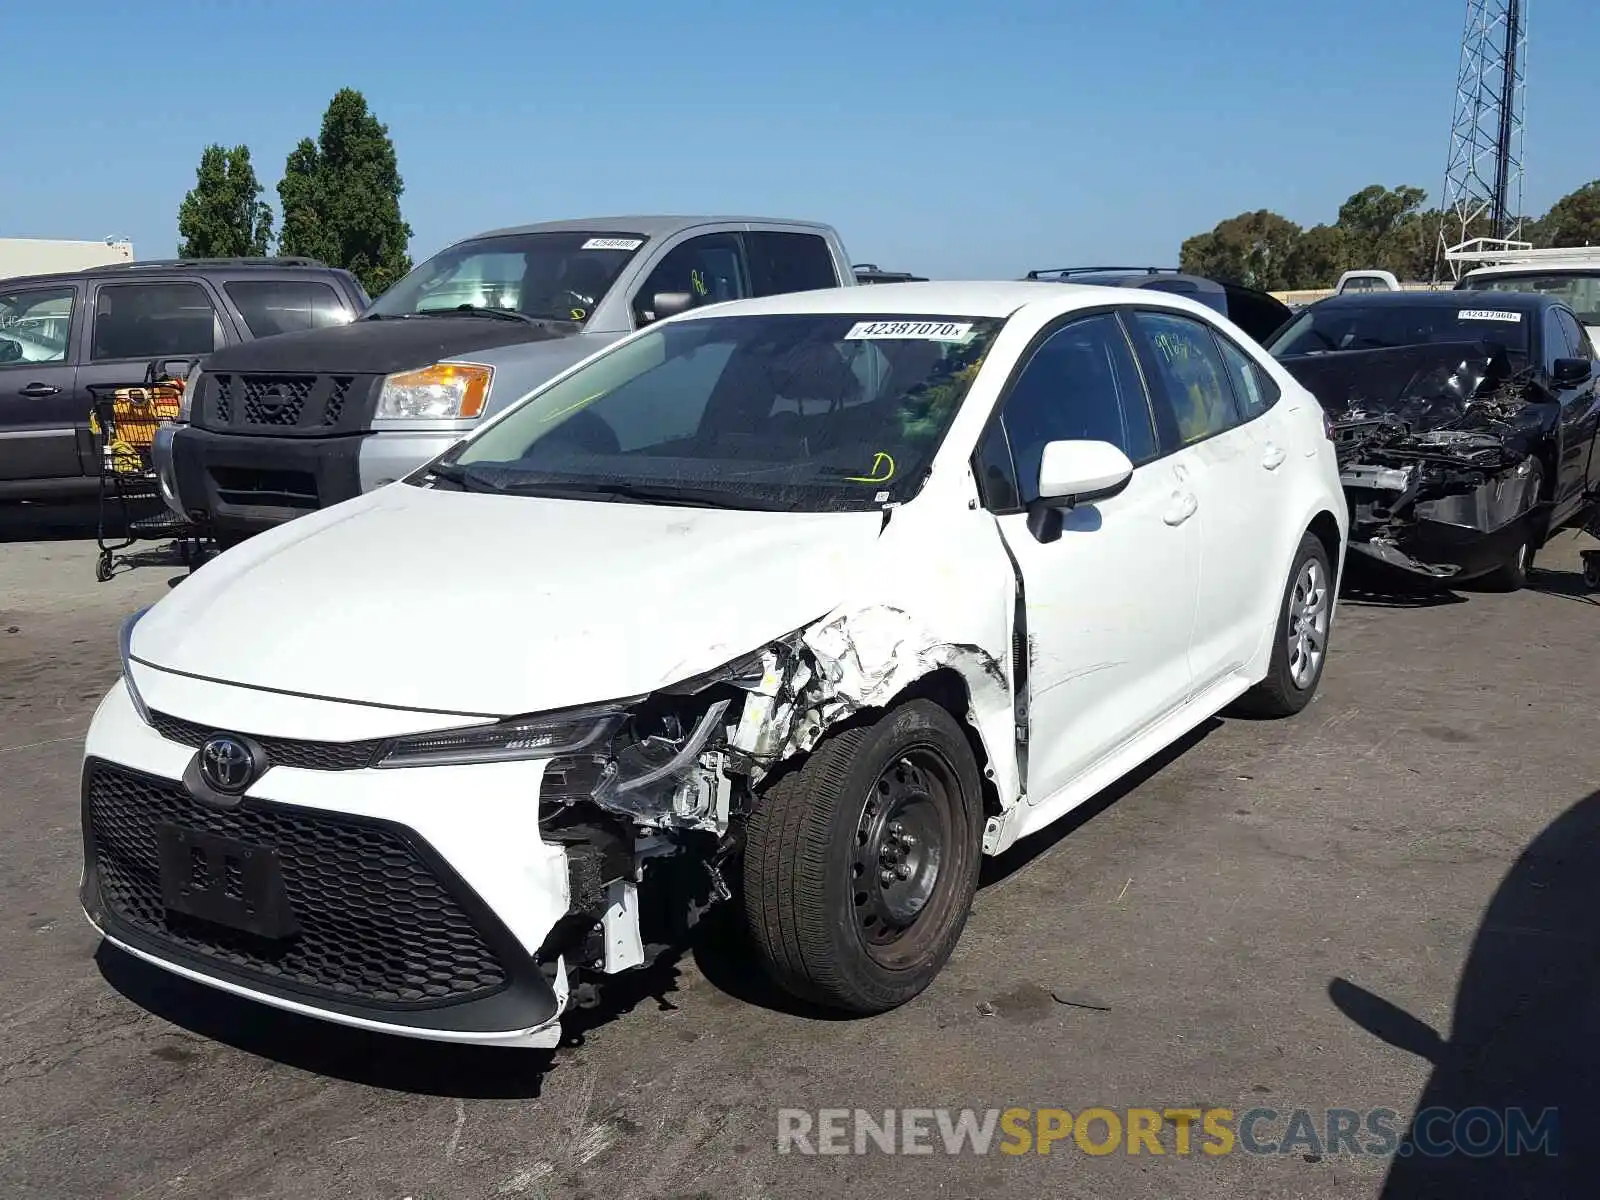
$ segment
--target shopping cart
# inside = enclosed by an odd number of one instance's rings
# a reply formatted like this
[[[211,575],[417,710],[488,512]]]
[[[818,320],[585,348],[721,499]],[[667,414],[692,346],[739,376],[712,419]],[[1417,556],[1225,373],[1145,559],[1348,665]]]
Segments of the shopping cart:
[[[102,583],[112,578],[116,562],[128,560],[121,552],[141,541],[175,541],[184,564],[193,567],[200,554],[201,531],[191,522],[167,510],[161,499],[159,480],[152,459],[152,445],[158,426],[177,419],[184,378],[197,363],[185,363],[182,377],[172,369],[173,360],[152,361],[140,383],[91,385],[90,431],[96,439],[100,463],[100,477],[96,577]],[[154,506],[155,514],[135,515]]]

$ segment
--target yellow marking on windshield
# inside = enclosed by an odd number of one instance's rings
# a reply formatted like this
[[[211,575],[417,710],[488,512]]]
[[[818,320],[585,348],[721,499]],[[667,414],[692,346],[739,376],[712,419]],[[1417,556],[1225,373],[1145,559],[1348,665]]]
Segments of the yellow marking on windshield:
[[[581,409],[606,395],[604,390],[557,411],[542,417],[542,422],[549,422],[568,415]]]
[[[895,465],[892,456],[885,452],[880,451],[875,454],[873,464],[869,475],[858,477],[847,477],[847,481],[866,483],[881,483],[889,481],[895,473]]]
[[[582,321],[586,319],[586,310],[579,307],[574,307],[569,310],[570,319],[574,321]]]

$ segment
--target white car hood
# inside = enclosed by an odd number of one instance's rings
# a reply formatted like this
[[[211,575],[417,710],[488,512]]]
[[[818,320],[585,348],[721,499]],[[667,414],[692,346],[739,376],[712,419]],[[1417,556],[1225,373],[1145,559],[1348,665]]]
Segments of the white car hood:
[[[230,683],[326,698],[448,713],[513,715],[638,695],[715,668],[817,619],[836,607],[882,529],[880,513],[800,514],[675,508],[619,502],[583,502],[438,491],[397,484],[333,509],[301,518],[231,550],[186,579],[140,620],[133,633],[131,655],[150,666]]]

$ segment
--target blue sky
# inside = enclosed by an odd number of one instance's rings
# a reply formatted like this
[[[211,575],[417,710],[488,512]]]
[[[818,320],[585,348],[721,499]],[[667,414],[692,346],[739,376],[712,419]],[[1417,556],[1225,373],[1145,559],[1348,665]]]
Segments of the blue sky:
[[[0,236],[87,238],[126,234],[146,259],[175,252],[177,208],[207,142],[248,143],[271,201],[285,156],[342,85],[361,89],[395,138],[418,259],[461,236],[506,223],[609,213],[733,211],[825,219],[839,227],[854,258],[942,277],[1013,277],[1029,267],[1094,262],[1173,263],[1182,239],[1244,209],[1272,208],[1304,224],[1332,219],[1340,200],[1369,183],[1442,186],[1463,0],[1101,0],[875,3],[719,4],[696,0],[558,5],[492,0],[160,0],[148,5],[80,0],[70,5],[16,4],[6,16],[7,45],[35,49],[50,66],[6,124],[7,168],[0,180]],[[1594,118],[1596,86],[1590,41],[1572,34],[1593,26],[1592,0],[1537,0],[1531,7],[1525,209],[1534,213],[1600,173]]]

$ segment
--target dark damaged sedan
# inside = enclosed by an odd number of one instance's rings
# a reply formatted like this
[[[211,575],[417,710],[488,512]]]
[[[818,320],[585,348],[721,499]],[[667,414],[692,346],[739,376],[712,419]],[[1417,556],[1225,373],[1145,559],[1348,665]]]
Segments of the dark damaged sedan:
[[[1593,523],[1600,486],[1600,459],[1595,450],[1600,404],[1594,346],[1572,309],[1554,298],[1538,294],[1496,293],[1489,297],[1456,291],[1338,295],[1309,306],[1268,340],[1267,349],[1318,398],[1329,417],[1351,515],[1351,551],[1410,575],[1516,590],[1524,584],[1533,555],[1558,530]]]

